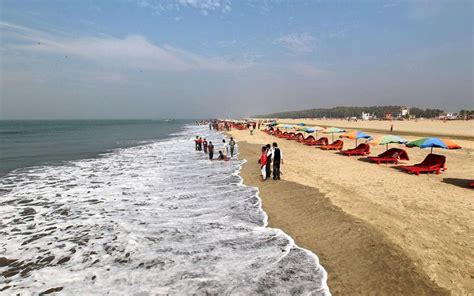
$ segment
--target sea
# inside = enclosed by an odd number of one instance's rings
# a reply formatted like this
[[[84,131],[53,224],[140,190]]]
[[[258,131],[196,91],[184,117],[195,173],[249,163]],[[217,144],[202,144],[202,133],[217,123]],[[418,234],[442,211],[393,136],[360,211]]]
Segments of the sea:
[[[106,120],[100,121],[0,121],[0,295],[34,295],[57,292],[66,295],[330,295],[327,283],[327,274],[316,255],[295,245],[293,239],[280,230],[268,227],[266,214],[262,209],[258,189],[244,185],[239,173],[244,160],[210,161],[202,151],[195,151],[193,138],[198,135],[212,141],[219,151],[224,135],[188,121],[170,120]]]

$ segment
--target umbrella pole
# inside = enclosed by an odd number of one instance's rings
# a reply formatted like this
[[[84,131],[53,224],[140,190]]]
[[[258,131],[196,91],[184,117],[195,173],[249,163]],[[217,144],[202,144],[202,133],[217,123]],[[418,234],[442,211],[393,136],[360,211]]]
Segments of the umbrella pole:
[[[334,133],[332,133],[332,142],[334,142]]]
[[[388,142],[386,145],[386,152],[388,149]]]
[[[431,153],[430,153],[431,155],[433,151],[433,147],[431,147]]]
[[[355,140],[355,145],[357,148],[357,137]]]

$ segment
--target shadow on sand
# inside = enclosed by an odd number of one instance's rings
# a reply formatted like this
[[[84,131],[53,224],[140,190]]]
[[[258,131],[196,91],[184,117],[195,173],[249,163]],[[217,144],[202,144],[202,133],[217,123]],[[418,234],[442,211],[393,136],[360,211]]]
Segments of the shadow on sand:
[[[468,184],[474,180],[456,178],[443,178],[443,182],[449,184],[465,188],[471,188]]]

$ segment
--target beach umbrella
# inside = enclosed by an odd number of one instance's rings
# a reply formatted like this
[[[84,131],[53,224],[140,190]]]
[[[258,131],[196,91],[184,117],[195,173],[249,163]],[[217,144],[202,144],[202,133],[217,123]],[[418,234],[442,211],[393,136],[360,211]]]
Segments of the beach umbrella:
[[[300,126],[305,126],[306,124],[302,122],[301,122],[296,125]]]
[[[275,126],[279,124],[276,122],[271,122],[266,125],[271,126]]]
[[[332,141],[334,141],[334,133],[341,133],[346,131],[343,129],[338,128],[334,127],[332,127],[327,129],[323,132],[330,134],[332,134]]]
[[[424,138],[410,142],[405,145],[408,147],[431,148],[431,153],[433,152],[433,148],[452,149],[458,149],[462,148],[461,146],[448,139],[443,139],[434,137],[430,137],[428,138]]]
[[[372,138],[371,136],[360,131],[354,130],[355,131],[350,131],[340,136],[340,138],[344,138],[355,139],[355,143],[357,147],[357,140],[360,139],[368,139]]]
[[[280,125],[278,126],[284,129],[293,129],[294,127],[294,126],[286,124],[282,124],[284,125]]]
[[[403,144],[409,142],[404,139],[398,136],[392,135],[385,135],[383,136],[382,136],[369,140],[371,145],[386,145],[386,150],[388,150],[388,144],[392,143],[396,143]]]

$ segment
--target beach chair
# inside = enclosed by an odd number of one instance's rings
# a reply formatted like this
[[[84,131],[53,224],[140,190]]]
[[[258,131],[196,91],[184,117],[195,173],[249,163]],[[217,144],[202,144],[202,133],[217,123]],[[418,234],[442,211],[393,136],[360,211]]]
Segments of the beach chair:
[[[379,165],[381,163],[393,163],[397,164],[401,160],[407,160],[408,162],[409,158],[407,152],[403,149],[396,148],[392,148],[374,157],[369,157],[367,158],[371,160]]]
[[[304,136],[301,138],[297,140],[297,142],[302,143],[306,143],[307,141],[314,140],[315,142],[315,138],[311,135],[307,136],[309,137],[304,138]]]
[[[276,135],[278,138],[286,138],[288,134],[288,132],[282,132],[284,133],[280,133]]]
[[[291,137],[287,138],[287,140],[292,140],[297,141],[301,139],[304,139],[304,135],[301,133],[297,133],[295,134]]]
[[[342,150],[344,144],[342,140],[337,140],[332,143],[328,145],[324,145],[319,147],[320,148],[323,150]]]
[[[297,133],[291,132],[289,132],[285,138],[288,140],[293,140],[295,138],[296,134]]]
[[[469,186],[470,188],[474,188],[474,181],[470,181],[472,182],[469,182]]]
[[[369,145],[365,143],[362,143],[357,146],[357,147],[353,149],[343,150],[342,149],[341,154],[348,156],[362,156],[370,154],[370,147]]]
[[[446,157],[442,155],[434,154],[433,155],[432,153],[427,155],[427,156],[421,163],[410,166],[400,166],[399,168],[402,170],[406,171],[408,173],[413,173],[417,175],[418,175],[423,172],[429,173],[433,172],[437,174],[439,174],[441,170],[446,170],[445,164],[446,160]]]
[[[327,137],[321,137],[320,139],[316,140],[314,140],[314,136],[311,141],[307,141],[306,140],[305,145],[311,146],[315,146],[328,145],[329,142]]]

